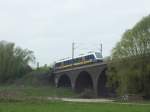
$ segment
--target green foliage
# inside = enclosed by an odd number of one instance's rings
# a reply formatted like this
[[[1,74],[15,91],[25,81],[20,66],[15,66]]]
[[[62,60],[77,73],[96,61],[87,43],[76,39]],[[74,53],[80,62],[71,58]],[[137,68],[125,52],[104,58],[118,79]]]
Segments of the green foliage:
[[[112,57],[115,58],[119,58],[135,56],[144,56],[150,53],[150,16],[143,18],[143,20],[136,24],[134,28],[130,30],[128,30],[124,33],[122,38],[120,42],[118,42],[116,46],[113,50]]]
[[[109,80],[108,82],[111,87],[116,88],[117,88],[117,93],[121,95],[126,94],[132,93],[133,94],[141,94],[145,96],[150,97],[150,51],[150,16],[148,16],[144,18],[138,23],[137,23],[133,29],[128,30],[124,33],[122,38],[120,42],[119,41],[114,49],[113,48],[112,55],[112,59],[109,64]]]
[[[3,100],[7,101],[8,100],[13,100],[11,101],[20,100],[24,100],[28,99],[27,101],[28,103],[28,100],[32,100],[32,98],[42,98],[44,99],[48,97],[73,97],[77,95],[70,89],[66,88],[57,88],[54,86],[46,85],[48,86],[44,85],[39,86],[23,85],[2,85],[4,86],[0,86],[0,102],[3,102]]]
[[[14,43],[9,43],[5,41],[0,41],[0,83],[3,83],[9,80],[16,79],[14,78],[20,77],[26,73],[27,71],[31,69],[29,65],[28,66],[29,62],[34,61],[34,59],[33,52],[29,50],[25,49],[22,49],[18,47],[17,46],[16,48]]]
[[[52,68],[49,66],[46,65],[42,66],[36,69],[35,71],[37,72],[41,72],[45,73],[52,72]]]
[[[50,78],[51,74],[50,71],[43,69],[36,69],[38,70],[34,70],[28,73],[21,78],[15,81],[16,84],[23,85],[39,86],[50,85],[51,84],[50,81],[51,76]]]

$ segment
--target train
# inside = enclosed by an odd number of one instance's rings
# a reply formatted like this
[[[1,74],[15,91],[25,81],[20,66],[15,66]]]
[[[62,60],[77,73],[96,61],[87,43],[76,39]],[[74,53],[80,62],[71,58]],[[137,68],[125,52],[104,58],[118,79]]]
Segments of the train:
[[[62,60],[55,62],[54,67],[55,70],[57,70],[69,68],[77,66],[81,66],[85,65],[99,62],[103,62],[103,57],[101,53],[99,52],[91,52],[85,55],[79,56],[73,59],[69,58],[69,59]]]

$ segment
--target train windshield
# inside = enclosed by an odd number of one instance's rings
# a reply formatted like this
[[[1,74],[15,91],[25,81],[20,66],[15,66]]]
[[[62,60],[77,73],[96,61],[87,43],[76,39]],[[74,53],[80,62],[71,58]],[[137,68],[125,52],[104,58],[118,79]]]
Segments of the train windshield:
[[[95,54],[97,58],[102,58],[102,57],[101,53],[96,52]]]

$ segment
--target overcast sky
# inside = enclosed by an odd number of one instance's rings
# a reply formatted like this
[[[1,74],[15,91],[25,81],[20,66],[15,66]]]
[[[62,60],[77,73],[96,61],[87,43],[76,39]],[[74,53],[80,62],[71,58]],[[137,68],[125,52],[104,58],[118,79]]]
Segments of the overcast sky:
[[[50,64],[59,59],[67,57],[71,57],[71,45],[73,41],[76,43],[76,47],[75,54],[78,55],[93,50],[98,50],[100,43],[103,43],[103,55],[106,56],[110,55],[111,50],[120,39],[124,31],[131,28],[140,20],[145,16],[150,15],[150,0],[0,0],[0,40],[4,40],[17,43],[15,44],[23,48],[27,48],[34,51],[35,56],[40,63],[40,65],[46,64]]]

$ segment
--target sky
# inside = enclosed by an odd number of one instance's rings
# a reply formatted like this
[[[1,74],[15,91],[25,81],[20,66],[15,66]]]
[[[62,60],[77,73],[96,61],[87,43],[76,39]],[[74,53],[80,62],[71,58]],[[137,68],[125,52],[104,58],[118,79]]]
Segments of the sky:
[[[36,61],[40,63],[40,65],[48,64],[49,65],[58,60],[67,57],[71,57],[71,49],[72,42],[75,42],[75,55],[84,54],[90,51],[99,51],[101,42],[103,45],[103,56],[109,56],[113,47],[120,40],[122,35],[127,29],[131,29],[134,25],[144,17],[150,14],[150,0],[0,0],[0,40],[5,40],[9,42],[14,42],[18,46],[23,48],[27,48],[33,51],[36,58]]]

